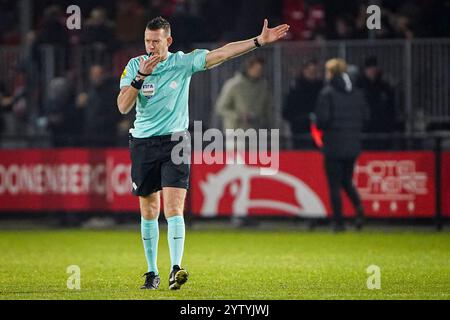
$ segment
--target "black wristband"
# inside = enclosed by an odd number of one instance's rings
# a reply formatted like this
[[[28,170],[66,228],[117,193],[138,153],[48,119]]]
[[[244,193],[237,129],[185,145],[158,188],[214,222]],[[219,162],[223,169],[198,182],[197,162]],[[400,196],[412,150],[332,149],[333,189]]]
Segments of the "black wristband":
[[[254,37],[254,43],[257,48],[261,47],[261,45],[256,37],[255,39]]]
[[[146,77],[150,75],[152,73],[147,74],[141,73],[138,69],[138,75],[145,76]]]
[[[140,90],[141,89],[144,82],[144,79],[139,79],[138,81],[136,77],[131,83],[131,86],[138,90]]]

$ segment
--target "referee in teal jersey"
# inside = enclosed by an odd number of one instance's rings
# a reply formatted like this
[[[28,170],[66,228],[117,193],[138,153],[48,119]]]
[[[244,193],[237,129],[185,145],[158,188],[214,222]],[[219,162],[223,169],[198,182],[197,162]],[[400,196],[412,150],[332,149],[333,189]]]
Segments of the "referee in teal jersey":
[[[141,217],[141,228],[144,250],[149,270],[145,275],[145,282],[141,289],[157,289],[160,282],[159,272],[157,266],[157,254],[159,235],[158,219],[160,211],[160,190],[164,203],[164,212],[168,225],[168,240],[171,262],[169,280],[169,289],[174,290],[179,289],[188,279],[188,272],[180,266],[184,250],[185,228],[183,215],[185,198],[189,183],[190,168],[188,163],[174,164],[171,158],[171,150],[179,142],[170,140],[173,133],[182,135],[188,128],[188,100],[190,79],[194,73],[212,68],[230,59],[251,51],[258,47],[270,44],[285,36],[290,27],[285,24],[272,28],[268,28],[268,22],[265,18],[261,34],[252,39],[230,43],[220,48],[211,51],[198,49],[186,54],[180,51],[173,53],[168,51],[172,41],[170,22],[158,16],[147,24],[144,35],[146,54],[130,59],[122,74],[120,84],[120,93],[117,99],[118,108],[122,114],[127,114],[136,104],[136,117],[134,128],[130,130],[130,140],[132,193],[139,197]]]

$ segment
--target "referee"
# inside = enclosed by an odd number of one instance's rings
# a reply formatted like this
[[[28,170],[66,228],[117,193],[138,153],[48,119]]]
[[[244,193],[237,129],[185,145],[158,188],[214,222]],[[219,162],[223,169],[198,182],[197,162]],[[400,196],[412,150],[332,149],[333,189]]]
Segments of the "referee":
[[[188,54],[179,51],[175,53],[169,52],[169,48],[173,41],[169,22],[161,17],[157,17],[147,24],[144,35],[146,54],[130,59],[122,74],[120,84],[120,93],[117,99],[118,108],[122,114],[127,114],[136,104],[136,119],[130,132],[131,171],[133,194],[139,197],[141,217],[141,231],[148,270],[142,289],[158,289],[160,279],[157,264],[157,254],[159,235],[158,219],[160,211],[160,194],[161,190],[164,203],[164,212],[168,225],[168,240],[171,264],[171,271],[169,277],[169,289],[174,290],[179,289],[188,279],[188,272],[181,267],[184,246],[185,228],[183,215],[185,198],[189,183],[190,168],[188,163],[174,164],[171,158],[171,150],[179,142],[170,140],[173,134],[181,135],[188,130],[188,99],[190,79],[193,74],[216,66],[230,59],[251,51],[258,47],[272,43],[285,36],[290,27],[285,24],[272,28],[268,28],[268,22],[265,18],[261,34],[252,39],[230,43],[220,48],[211,51],[200,49],[195,50]]]

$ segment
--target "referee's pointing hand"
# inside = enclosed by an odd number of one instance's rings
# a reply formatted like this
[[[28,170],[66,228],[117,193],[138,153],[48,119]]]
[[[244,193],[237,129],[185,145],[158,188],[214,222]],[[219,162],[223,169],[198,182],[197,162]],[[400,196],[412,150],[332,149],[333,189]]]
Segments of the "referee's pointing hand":
[[[141,56],[139,59],[139,71],[141,74],[150,75],[153,71],[154,69],[160,61],[160,57],[158,54],[154,54],[148,59],[144,61],[144,60]]]
[[[273,28],[269,28],[268,25],[268,20],[264,18],[264,23],[262,31],[258,38],[259,41],[261,45],[264,45],[269,44],[278,40],[284,37],[287,33],[290,27],[289,25],[285,24],[283,24]]]

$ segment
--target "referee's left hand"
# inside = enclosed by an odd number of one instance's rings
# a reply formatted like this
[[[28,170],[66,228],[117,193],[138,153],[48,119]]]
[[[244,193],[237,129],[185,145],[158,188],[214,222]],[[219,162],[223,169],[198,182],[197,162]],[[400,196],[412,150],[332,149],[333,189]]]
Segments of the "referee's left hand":
[[[145,74],[150,75],[153,71],[157,64],[160,62],[161,58],[158,54],[153,54],[149,59],[145,60],[144,61],[142,57],[139,58],[139,72],[142,72],[140,73]]]
[[[269,28],[268,25],[268,20],[264,18],[264,23],[263,28],[261,33],[258,37],[258,42],[262,45],[266,45],[277,41],[285,36],[286,36],[288,30],[289,30],[290,26],[286,24],[283,24],[273,28]]]

